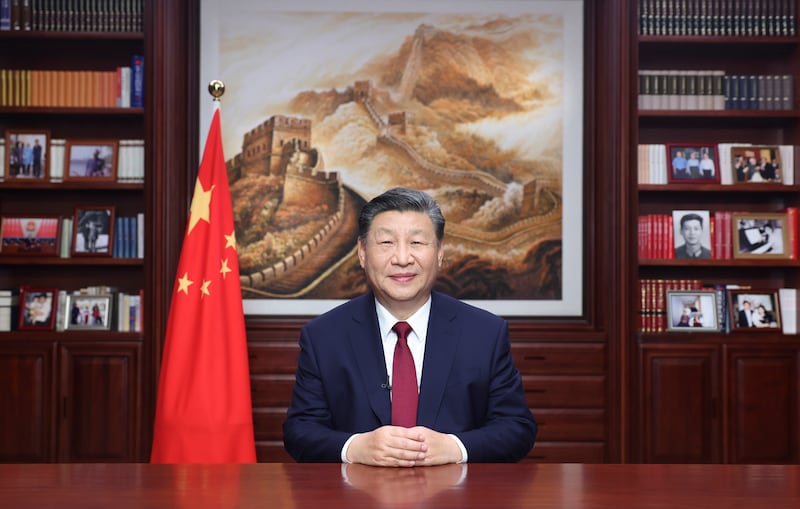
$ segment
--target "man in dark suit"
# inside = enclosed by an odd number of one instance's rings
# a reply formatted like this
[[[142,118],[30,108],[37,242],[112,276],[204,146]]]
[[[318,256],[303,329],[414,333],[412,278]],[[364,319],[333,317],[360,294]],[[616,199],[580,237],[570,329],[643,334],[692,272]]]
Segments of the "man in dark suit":
[[[468,462],[514,462],[524,458],[533,447],[537,428],[525,399],[521,378],[511,356],[507,322],[499,317],[432,290],[443,260],[444,219],[437,203],[427,193],[397,187],[373,199],[362,209],[359,220],[358,256],[371,291],[312,320],[302,328],[297,373],[292,400],[283,429],[285,449],[298,461],[319,462],[345,462],[404,467]],[[416,371],[418,402],[410,424],[393,423],[393,401],[400,401],[402,393],[397,391],[402,377],[393,373],[396,346],[403,343],[392,329],[397,321],[404,321],[412,327],[407,340]]]

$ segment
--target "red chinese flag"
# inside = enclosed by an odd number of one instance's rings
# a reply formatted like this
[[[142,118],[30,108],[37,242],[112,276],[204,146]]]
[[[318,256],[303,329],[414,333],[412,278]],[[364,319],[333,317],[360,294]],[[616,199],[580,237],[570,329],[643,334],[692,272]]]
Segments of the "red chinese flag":
[[[160,374],[151,463],[255,463],[255,451],[248,358],[231,199],[221,141],[219,103],[216,104],[196,183],[173,291]]]

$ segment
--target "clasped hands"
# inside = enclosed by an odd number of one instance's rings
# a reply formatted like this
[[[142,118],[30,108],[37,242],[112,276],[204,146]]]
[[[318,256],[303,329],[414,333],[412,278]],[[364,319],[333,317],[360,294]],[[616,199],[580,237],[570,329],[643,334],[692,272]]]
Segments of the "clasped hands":
[[[417,426],[409,428],[387,425],[365,433],[360,434],[353,439],[347,450],[347,458],[349,462],[376,466],[407,467],[441,465],[461,462],[461,451],[455,440],[446,434],[441,433],[422,426]]]

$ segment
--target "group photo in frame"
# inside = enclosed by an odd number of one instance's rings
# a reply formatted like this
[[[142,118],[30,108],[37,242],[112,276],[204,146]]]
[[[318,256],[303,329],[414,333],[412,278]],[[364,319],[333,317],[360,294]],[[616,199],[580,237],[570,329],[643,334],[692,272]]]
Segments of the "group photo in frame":
[[[766,183],[782,183],[782,170],[779,146],[753,146],[749,145],[731,147],[730,162],[731,160],[732,183],[737,184]]]
[[[77,206],[74,211],[72,241],[72,256],[111,256],[112,252],[114,228],[115,208],[111,206]]]
[[[731,223],[734,230],[732,234],[734,243],[733,248],[733,258],[789,258],[787,218],[787,213],[733,213]]]
[[[20,289],[19,306],[20,304],[19,323],[19,330],[53,330],[55,323],[55,319],[57,308],[57,290],[49,288],[37,288],[24,286]]]
[[[731,331],[765,331],[781,329],[781,316],[778,292],[774,290],[737,289],[728,291],[728,298],[730,305],[730,317]]]
[[[679,332],[719,332],[719,320],[716,293],[712,290],[707,291],[695,290],[666,290],[668,324],[668,330]]]
[[[65,144],[66,150],[64,177],[64,181],[116,181],[118,154],[118,140],[72,140],[68,139]]]
[[[667,167],[670,169],[668,173],[668,183],[720,183],[720,176],[716,144],[707,143],[701,144],[681,143],[683,144],[667,144]]]
[[[59,256],[61,220],[59,216],[41,216],[32,215],[28,216],[0,216],[0,256]]]
[[[674,259],[712,259],[710,217],[710,210],[673,210],[672,214],[674,234]]]
[[[113,299],[113,295],[79,295],[67,294],[66,301],[64,309],[66,310],[64,326],[65,330],[110,330],[112,317]]]
[[[50,142],[50,131],[45,129],[32,130],[14,129],[7,129],[5,135],[5,178],[9,180],[38,182],[47,180],[49,174],[48,165]]]

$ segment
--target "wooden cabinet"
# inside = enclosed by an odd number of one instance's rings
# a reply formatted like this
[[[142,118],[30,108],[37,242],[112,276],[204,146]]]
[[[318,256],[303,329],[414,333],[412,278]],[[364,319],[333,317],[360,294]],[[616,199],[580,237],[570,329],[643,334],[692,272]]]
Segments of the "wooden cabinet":
[[[665,179],[663,185],[641,178],[638,145],[687,145],[747,144],[773,146],[800,146],[800,116],[797,69],[800,65],[800,38],[795,31],[769,33],[758,30],[727,33],[722,25],[704,32],[668,32],[677,29],[667,18],[660,20],[672,28],[656,32],[643,30],[640,15],[655,4],[633,0],[629,7],[633,26],[640,26],[639,33],[631,33],[631,89],[640,100],[632,100],[630,166],[625,174],[638,185],[631,195],[630,233],[633,260],[638,260],[633,275],[640,280],[693,280],[705,285],[737,285],[757,292],[800,287],[800,264],[797,259],[737,256],[727,259],[682,260],[638,257],[637,218],[649,214],[670,215],[673,210],[709,210],[712,218],[715,212],[775,214],[800,205],[800,187],[794,160],[793,182],[726,184]],[[630,322],[629,350],[632,403],[630,460],[657,463],[789,463],[798,461],[798,400],[800,393],[797,358],[800,339],[777,331],[751,333],[741,330],[730,332],[643,332],[639,323]],[[640,72],[660,73],[678,71],[703,74],[713,70],[729,76],[790,76],[793,84],[781,109],[770,107],[764,102],[729,104],[723,109],[665,100],[654,107],[642,108],[642,95],[653,91],[640,88]],[[640,309],[638,280],[629,281],[629,309]],[[798,0],[790,0],[791,19],[789,25],[797,27]],[[718,172],[728,172],[731,181],[737,182],[732,167],[717,166]],[[755,1],[752,8],[775,7],[776,3]],[[661,89],[662,94],[679,93],[682,89]],[[728,100],[735,99],[733,90],[723,90]],[[659,310],[669,310],[662,295]],[[680,11],[664,13],[674,18]],[[663,165],[670,166],[669,152]],[[722,311],[730,315],[731,306]]]
[[[95,462],[99,463],[136,461],[140,447],[141,343],[134,341],[98,341],[84,338],[49,341],[40,337],[21,341],[0,341],[0,365],[4,389],[0,395],[0,413],[14,418],[5,421],[0,434],[0,462]]]
[[[800,381],[800,348],[777,344],[748,346],[730,345],[683,345],[679,346],[646,344],[640,349],[642,428],[642,461],[650,463],[725,463],[759,464],[797,463],[800,456],[798,405]]]

